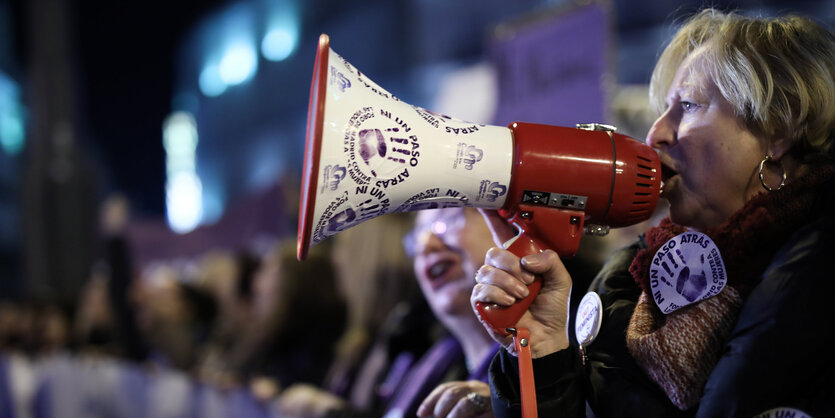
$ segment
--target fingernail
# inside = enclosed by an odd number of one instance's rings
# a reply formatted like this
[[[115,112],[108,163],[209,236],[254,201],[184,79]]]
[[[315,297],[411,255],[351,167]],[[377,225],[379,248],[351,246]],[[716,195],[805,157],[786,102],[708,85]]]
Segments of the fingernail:
[[[515,292],[518,298],[523,298],[527,297],[529,293],[529,289],[525,286],[520,285],[516,287]]]
[[[538,259],[537,260],[536,254],[532,254],[526,256],[521,259],[522,263],[527,265],[536,263]]]
[[[536,277],[534,274],[530,273],[526,273],[524,276],[525,284],[527,285],[531,285],[529,284],[533,283],[536,278]]]

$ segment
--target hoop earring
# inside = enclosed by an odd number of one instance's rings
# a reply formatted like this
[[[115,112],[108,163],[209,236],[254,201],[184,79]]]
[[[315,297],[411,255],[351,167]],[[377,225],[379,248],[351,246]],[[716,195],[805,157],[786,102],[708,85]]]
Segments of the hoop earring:
[[[763,173],[763,167],[766,162],[771,162],[772,158],[770,155],[766,154],[762,161],[759,164],[758,171],[759,177],[761,184],[765,190],[769,192],[774,191],[780,191],[785,184],[787,176],[784,168],[782,164],[783,163],[779,163],[781,168],[782,174],[782,179],[780,184],[775,189],[766,184]]]

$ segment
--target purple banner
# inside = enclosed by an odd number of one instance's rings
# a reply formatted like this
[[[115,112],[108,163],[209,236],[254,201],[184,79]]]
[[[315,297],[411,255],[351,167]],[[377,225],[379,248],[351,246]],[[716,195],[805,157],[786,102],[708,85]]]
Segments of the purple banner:
[[[575,123],[606,122],[606,101],[604,84],[610,73],[609,64],[611,26],[609,13],[599,4],[592,4],[561,10],[550,15],[538,15],[535,20],[530,20],[497,30],[489,48],[497,73],[499,93],[497,110],[493,120],[493,124],[504,125],[517,121],[574,127]]]
[[[290,212],[299,204],[288,197],[298,196],[297,188],[288,187],[280,183],[276,183],[271,187],[241,198],[228,208],[222,218],[212,225],[202,226],[186,234],[175,234],[166,224],[164,219],[154,219],[134,220],[128,225],[127,237],[132,248],[132,256],[136,265],[142,266],[152,262],[164,262],[181,259],[192,259],[200,256],[211,250],[220,249],[235,251],[241,249],[255,250],[264,245],[268,247],[280,239],[291,236],[296,232],[293,223],[296,214]]]

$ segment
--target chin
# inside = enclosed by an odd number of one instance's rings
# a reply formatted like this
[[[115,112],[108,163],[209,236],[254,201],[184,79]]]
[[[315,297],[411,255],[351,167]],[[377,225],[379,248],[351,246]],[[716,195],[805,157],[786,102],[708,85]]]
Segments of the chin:
[[[676,224],[679,225],[688,226],[690,222],[688,218],[683,216],[671,208],[669,212],[669,216],[671,221]]]
[[[722,222],[712,222],[694,215],[692,211],[688,212],[682,211],[677,211],[671,206],[669,213],[670,218],[673,223],[700,231],[702,231],[710,227],[720,224]],[[695,211],[700,214],[704,213],[704,209]]]
[[[669,213],[670,220],[675,224],[687,227],[694,228],[701,231],[701,227],[697,224],[692,217],[685,214],[681,214],[676,212],[671,209]]]
[[[678,225],[697,228],[700,226],[697,218],[701,209],[698,205],[694,205],[693,199],[688,199],[680,193],[670,193],[672,194],[666,198],[669,204],[668,214],[672,222]]]
[[[465,295],[450,295],[438,301],[434,304],[437,316],[456,317],[471,313],[472,309],[469,300],[469,294]]]
[[[695,193],[686,193],[679,189],[666,198],[669,204],[669,217],[675,224],[692,228],[701,231],[705,229],[719,225],[725,222],[731,214],[722,212],[723,207],[710,204],[705,197]]]

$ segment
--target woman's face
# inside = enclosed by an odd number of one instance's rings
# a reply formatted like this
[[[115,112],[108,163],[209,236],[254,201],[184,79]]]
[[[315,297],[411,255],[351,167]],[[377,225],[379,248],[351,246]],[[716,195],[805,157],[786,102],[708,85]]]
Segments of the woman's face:
[[[442,319],[449,316],[472,315],[469,299],[475,280],[476,271],[483,263],[486,252],[493,246],[492,236],[482,216],[475,209],[453,208],[420,211],[417,217],[415,228],[407,238],[409,251],[414,257],[414,268],[422,291],[429,304],[437,316]]]
[[[257,318],[262,320],[267,318],[273,310],[277,302],[282,278],[282,264],[280,256],[277,249],[272,249],[264,258],[261,264],[253,276],[253,306],[254,312]]]
[[[666,97],[667,110],[654,122],[647,136],[647,143],[658,151],[662,164],[662,176],[664,183],[661,196],[670,202],[670,217],[676,223],[702,230],[722,223],[743,206],[747,201],[761,190],[757,173],[758,165],[766,153],[766,142],[747,129],[741,119],[735,115],[732,106],[723,97],[704,69],[703,59],[698,51],[691,54],[680,66]]]

